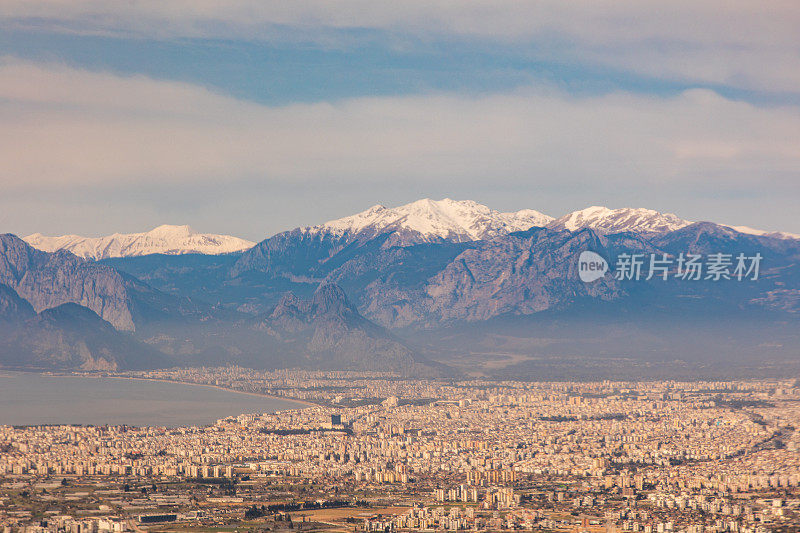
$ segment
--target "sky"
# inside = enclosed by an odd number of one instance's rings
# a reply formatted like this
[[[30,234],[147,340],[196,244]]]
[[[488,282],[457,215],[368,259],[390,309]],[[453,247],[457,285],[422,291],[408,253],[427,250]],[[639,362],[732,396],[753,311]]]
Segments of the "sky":
[[[800,233],[800,5],[796,1],[676,0],[670,2],[643,0],[457,0],[384,2],[379,0],[128,0],[3,0],[0,4],[0,232],[97,235],[143,231],[162,224],[189,224],[198,231],[230,234],[257,241],[279,231],[348,215],[378,204],[396,206],[424,197],[470,199],[503,211],[534,209],[556,217],[591,205],[652,208],[686,218]]]

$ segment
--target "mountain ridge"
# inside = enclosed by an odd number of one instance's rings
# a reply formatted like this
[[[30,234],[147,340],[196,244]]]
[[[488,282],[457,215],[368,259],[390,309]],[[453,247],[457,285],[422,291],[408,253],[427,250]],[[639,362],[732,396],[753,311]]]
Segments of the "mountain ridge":
[[[362,212],[316,225],[298,228],[309,235],[327,234],[352,240],[371,238],[379,234],[390,232],[398,236],[388,241],[387,246],[420,244],[440,240],[454,242],[461,242],[481,240],[549,223],[553,218],[531,209],[505,213],[493,210],[486,206],[470,200],[458,201],[447,198],[440,200],[425,198],[411,203],[392,208],[376,205]]]
[[[199,309],[187,298],[164,294],[130,275],[104,264],[80,258],[67,251],[45,252],[34,248],[13,234],[0,234],[0,283],[6,284],[32,305],[37,312],[66,303],[75,303],[91,309],[101,318],[122,331],[135,331],[138,325],[170,317],[181,316],[197,313]]]
[[[55,237],[34,233],[23,238],[27,243],[40,250],[50,252],[66,250],[81,258],[96,260],[119,257],[147,255],[157,253],[171,255],[195,253],[212,254],[223,254],[243,251],[253,246],[253,242],[228,235],[204,234],[196,232],[189,225],[161,225],[149,231],[138,233],[123,234],[117,233],[102,237],[85,237],[77,235],[66,235]]]
[[[45,236],[37,232],[22,239],[35,248],[47,252],[66,250],[84,259],[99,260],[156,254],[175,255],[193,254],[214,255],[245,253],[264,241],[294,232],[303,234],[305,239],[334,242],[340,247],[353,243],[368,241],[381,234],[391,234],[383,246],[406,246],[444,241],[459,243],[485,240],[536,227],[576,231],[586,227],[605,234],[627,232],[662,234],[685,227],[694,222],[671,214],[644,208],[610,208],[594,205],[556,218],[532,209],[524,209],[512,212],[500,212],[471,200],[434,199],[424,198],[398,207],[388,207],[379,204],[358,213],[311,226],[303,226],[277,233],[257,243],[229,235],[205,234],[198,233],[188,226],[163,225],[146,232],[126,234],[117,233],[102,237],[85,237],[77,235]],[[782,239],[800,239],[800,235],[782,231],[761,230],[747,226],[717,223],[740,233]]]
[[[384,329],[363,317],[339,286],[332,283],[322,283],[309,299],[302,299],[289,292],[274,309],[261,321],[260,326],[272,336],[279,339],[292,351],[303,354],[307,363],[319,368],[332,368],[343,367],[362,370],[383,370],[400,371],[406,374],[414,374],[423,371],[430,372],[434,370],[411,349]]]
[[[507,351],[523,357],[589,357],[597,354],[658,357],[672,357],[674,347],[699,358],[707,352],[723,362],[726,354],[714,349],[715,341],[725,338],[724,349],[741,357],[790,357],[800,341],[794,325],[800,318],[800,240],[778,235],[745,232],[713,222],[693,222],[652,210],[591,207],[566,219],[544,219],[524,230],[539,212],[498,213],[476,203],[432,200],[389,212],[383,205],[333,224],[297,228],[271,236],[245,252],[220,255],[148,255],[90,261],[64,251],[42,252],[11,235],[0,236],[0,280],[32,303],[0,290],[0,314],[10,335],[17,340],[44,334],[36,360],[44,363],[52,342],[53,364],[99,369],[114,366],[110,357],[84,357],[86,349],[122,346],[124,338],[146,344],[176,366],[240,364],[256,368],[395,369],[405,374],[432,367],[426,360],[451,366],[453,356],[465,371],[483,353],[495,360]],[[636,281],[615,276],[611,270],[589,284],[580,280],[578,259],[585,250],[599,254],[613,267],[621,256],[635,254],[642,258],[698,254],[707,260],[714,255],[762,255],[759,279],[681,280],[674,270],[668,279],[642,277]],[[120,338],[82,309],[69,304],[86,306],[129,336]],[[638,320],[649,312],[658,313],[666,328],[661,332],[657,321]],[[486,339],[469,340],[471,330],[482,331]],[[688,345],[689,334],[698,342],[696,349]],[[130,344],[131,353],[142,353],[138,344]],[[748,316],[761,321],[747,326]],[[117,365],[134,362],[113,358]],[[540,367],[531,362],[526,373]]]
[[[605,233],[619,233],[627,231],[633,231],[641,233],[663,233],[676,230],[691,224],[691,221],[684,220],[671,213],[662,213],[654,210],[642,208],[629,208],[611,209],[601,206],[592,206],[585,209],[569,213],[551,222],[548,227],[554,229],[565,229],[572,231],[588,228]]]
[[[68,302],[36,312],[30,304],[7,285],[0,283],[0,367],[95,371],[151,368],[165,365],[166,357],[155,349],[133,338],[130,334],[118,331],[90,309],[75,303]]]

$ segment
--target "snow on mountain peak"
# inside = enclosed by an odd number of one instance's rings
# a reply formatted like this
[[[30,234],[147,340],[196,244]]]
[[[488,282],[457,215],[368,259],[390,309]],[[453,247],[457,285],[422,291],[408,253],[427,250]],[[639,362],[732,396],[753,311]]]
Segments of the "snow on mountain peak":
[[[48,252],[52,252],[63,249],[84,258],[96,260],[115,257],[137,256],[157,253],[175,255],[191,253],[220,254],[242,251],[253,246],[253,242],[227,235],[204,234],[195,232],[189,225],[161,225],[147,232],[127,234],[116,233],[108,236],[95,238],[76,235],[65,235],[57,237],[51,237],[36,233],[23,238],[26,242],[35,248]]]
[[[779,231],[771,231],[761,230],[745,226],[739,226],[725,225],[728,227],[740,233],[782,239],[800,239],[800,235],[792,233]]]
[[[576,231],[585,228],[608,234],[630,231],[643,234],[665,233],[685,227],[692,223],[673,214],[642,208],[628,208],[612,209],[601,206],[593,206],[573,212],[556,219],[531,209],[525,209],[514,212],[500,212],[470,200],[459,201],[448,198],[437,200],[426,198],[407,204],[391,208],[378,204],[362,212],[318,225],[295,230],[311,235],[325,234],[346,237],[348,241],[367,239],[383,234],[392,233],[385,245],[408,245],[436,241],[464,242],[488,239],[537,226],[558,230]],[[115,234],[103,237],[92,238],[75,235],[52,237],[36,233],[23,238],[34,248],[50,252],[63,249],[81,257],[95,260],[113,257],[137,256],[157,253],[173,255],[193,253],[218,254],[237,252],[253,247],[255,243],[231,236],[198,233],[187,225],[161,225],[147,232],[128,234]],[[746,227],[720,224],[741,233],[783,239],[800,239],[800,235],[777,231],[771,232]]]
[[[329,232],[338,235],[367,235],[371,236],[391,232],[405,235],[401,240],[405,243],[429,242],[442,239],[460,242],[485,239],[515,231],[526,230],[533,226],[543,226],[553,220],[551,217],[530,209],[509,213],[503,213],[493,210],[486,206],[470,200],[458,201],[447,198],[440,200],[425,198],[408,204],[393,208],[377,205],[363,212],[305,229],[309,233]]]
[[[592,206],[585,209],[570,213],[553,221],[549,226],[554,229],[566,229],[570,231],[575,231],[579,229],[588,228],[604,233],[615,233],[629,231],[644,233],[662,233],[677,230],[692,223],[669,213],[661,213],[654,210],[642,208],[629,208],[611,209],[601,206]]]
[[[188,237],[197,233],[188,225],[164,225],[161,225],[146,233],[148,235],[152,237],[166,237],[170,238],[179,237]]]
[[[662,213],[654,210],[642,208],[629,208],[611,209],[601,206],[593,206],[567,214],[551,222],[548,227],[552,229],[565,229],[571,231],[576,231],[585,228],[589,228],[601,233],[609,234],[630,231],[638,233],[665,233],[677,230],[692,224],[689,220],[682,219],[671,213]],[[800,239],[800,235],[785,232],[760,230],[744,226],[736,226],[724,224],[717,224],[731,229],[740,233],[783,239]]]

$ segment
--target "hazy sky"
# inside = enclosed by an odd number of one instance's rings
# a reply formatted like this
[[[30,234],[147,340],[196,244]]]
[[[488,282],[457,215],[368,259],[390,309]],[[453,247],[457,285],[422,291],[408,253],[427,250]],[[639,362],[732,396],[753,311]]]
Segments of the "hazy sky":
[[[422,197],[472,199],[501,210],[534,209],[556,216],[592,205],[648,207],[690,218],[800,233],[800,4],[793,0],[764,3],[735,0],[612,1],[410,0],[390,2],[371,0],[145,0],[3,0],[0,4],[0,232],[95,235],[146,230],[163,223],[189,224],[199,230],[261,239],[277,231],[347,215],[376,204],[399,205]]]

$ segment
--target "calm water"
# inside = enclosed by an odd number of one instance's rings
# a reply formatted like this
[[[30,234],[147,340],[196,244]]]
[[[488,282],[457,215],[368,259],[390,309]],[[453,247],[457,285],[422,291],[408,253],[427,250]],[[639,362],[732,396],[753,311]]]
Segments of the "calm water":
[[[218,419],[237,414],[272,412],[301,407],[298,403],[221,390],[212,387],[137,380],[67,376],[54,376],[0,371],[0,425],[73,424],[124,424],[140,426],[171,426],[212,424]]]

